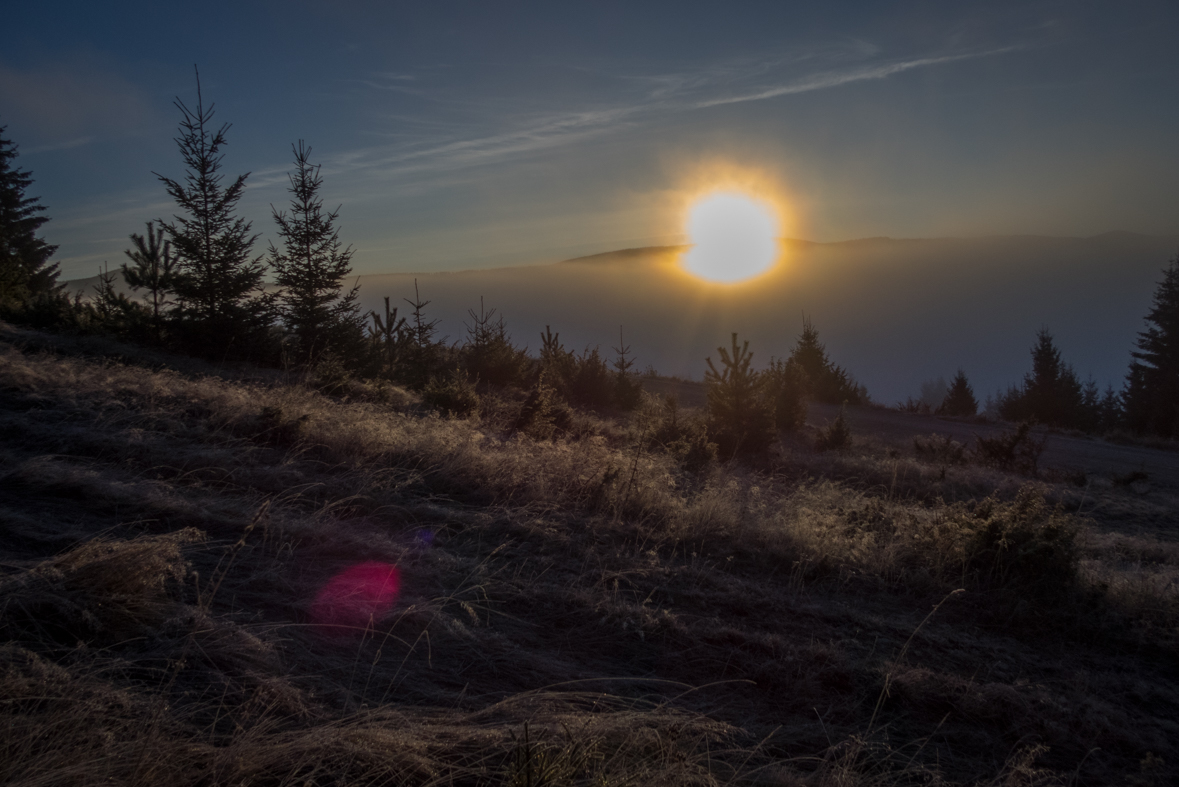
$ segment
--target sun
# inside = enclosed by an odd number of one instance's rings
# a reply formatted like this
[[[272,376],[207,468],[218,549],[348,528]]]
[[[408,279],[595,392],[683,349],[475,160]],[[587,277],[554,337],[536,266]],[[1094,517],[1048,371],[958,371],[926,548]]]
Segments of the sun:
[[[682,265],[686,271],[705,280],[721,283],[738,283],[767,272],[780,257],[779,228],[775,210],[770,204],[740,191],[714,191],[694,201],[688,210],[685,228],[693,246],[683,255]]]

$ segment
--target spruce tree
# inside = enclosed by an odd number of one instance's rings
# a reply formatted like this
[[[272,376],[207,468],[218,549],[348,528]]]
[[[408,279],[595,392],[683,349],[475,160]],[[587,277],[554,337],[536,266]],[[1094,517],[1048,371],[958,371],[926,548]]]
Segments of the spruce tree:
[[[975,415],[978,409],[978,404],[971,387],[963,370],[959,369],[950,385],[947,393],[937,411],[939,415],[959,417],[967,417]]]
[[[273,299],[260,294],[264,267],[261,256],[252,257],[252,247],[258,236],[251,233],[251,223],[234,214],[243,193],[247,175],[240,175],[224,188],[220,171],[229,123],[213,130],[214,105],[204,108],[198,73],[196,107],[192,110],[178,98],[174,103],[183,115],[177,140],[187,171],[181,182],[155,173],[182,211],[172,222],[159,222],[167,232],[176,257],[175,290],[179,323],[186,344],[216,358],[235,348],[238,355],[249,354],[253,344],[270,322]]]
[[[318,192],[322,183],[320,167],[309,163],[311,148],[301,141],[291,147],[295,157],[296,171],[290,175],[291,215],[271,207],[283,246],[282,252],[271,242],[268,262],[275,272],[278,285],[282,288],[279,298],[279,310],[294,339],[295,358],[302,363],[310,362],[317,356],[327,353],[350,359],[360,352],[363,333],[363,318],[357,301],[359,286],[343,292],[344,281],[351,272],[352,246],[344,247],[334,225],[340,211],[324,212]]]
[[[1167,438],[1179,438],[1179,254],[1170,263],[1154,294],[1152,307],[1145,319],[1148,324],[1146,330],[1139,333],[1123,395],[1126,423],[1134,432],[1155,434]]]
[[[174,285],[175,259],[171,253],[171,242],[164,239],[165,229],[155,230],[153,222],[146,222],[146,235],[130,234],[134,250],[125,250],[126,255],[134,263],[133,267],[123,262],[122,271],[124,279],[133,290],[146,289],[144,300],[150,304],[153,337],[157,343],[162,340],[163,310],[169,302],[168,296]]]
[[[47,262],[57,248],[36,235],[39,230],[49,219],[41,214],[46,210],[37,197],[26,197],[26,191],[33,182],[29,172],[16,169],[11,165],[17,154],[17,145],[2,136],[7,127],[0,126],[0,306],[13,307],[23,305],[36,296],[53,294],[57,289],[58,266]]]
[[[726,457],[742,454],[760,454],[768,449],[774,437],[774,406],[767,396],[764,376],[750,368],[752,357],[747,340],[738,345],[737,333],[732,333],[731,348],[717,347],[722,369],[717,369],[710,357],[706,359],[707,367],[705,375],[708,415],[710,423],[710,436],[718,444],[721,454]]]
[[[465,325],[467,329],[467,338],[463,348],[463,357],[468,375],[480,381],[497,386],[523,385],[529,363],[526,354],[513,345],[502,316],[496,317],[497,309],[485,310],[482,296],[479,313],[467,310],[472,322]]]
[[[860,404],[866,397],[866,393],[858,386],[844,369],[832,363],[827,356],[824,345],[820,342],[818,332],[808,318],[804,319],[803,332],[798,338],[795,346],[788,360],[797,364],[805,374],[808,381],[810,396],[817,401],[832,404]]]
[[[1031,349],[1033,370],[1025,376],[1022,387],[1010,389],[1000,404],[1000,416],[1015,422],[1033,420],[1051,426],[1075,428],[1083,425],[1083,388],[1071,366],[1065,363],[1050,331],[1043,327],[1037,334],[1036,344]]]

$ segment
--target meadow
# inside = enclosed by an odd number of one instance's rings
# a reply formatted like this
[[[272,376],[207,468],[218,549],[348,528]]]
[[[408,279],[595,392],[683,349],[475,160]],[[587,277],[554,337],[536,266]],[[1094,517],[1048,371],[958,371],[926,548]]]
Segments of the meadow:
[[[0,782],[16,785],[718,785],[1164,785],[1179,777],[1179,553],[1171,498],[1121,477],[1098,483],[1061,474],[1008,471],[857,432],[843,450],[816,451],[822,422],[781,437],[764,459],[694,465],[656,440],[670,413],[652,394],[630,415],[578,411],[560,436],[539,440],[515,428],[524,397],[489,390],[472,418],[444,417],[398,386],[353,381],[326,395],[294,373],[215,365],[95,338],[61,337],[3,325],[0,334]],[[316,593],[346,568],[369,562],[397,566],[401,592],[394,607],[351,627],[322,625],[313,615]]]

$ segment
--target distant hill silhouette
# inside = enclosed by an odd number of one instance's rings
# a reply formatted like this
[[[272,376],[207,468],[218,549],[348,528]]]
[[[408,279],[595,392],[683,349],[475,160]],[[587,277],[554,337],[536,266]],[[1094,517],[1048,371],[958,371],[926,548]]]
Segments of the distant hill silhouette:
[[[662,373],[701,378],[707,357],[735,331],[749,339],[756,366],[787,354],[801,330],[804,313],[813,320],[833,362],[849,370],[876,400],[891,403],[917,393],[922,380],[950,376],[963,367],[980,399],[1002,386],[1019,382],[1030,367],[1029,350],[1040,327],[1049,326],[1064,357],[1084,380],[1091,373],[1102,387],[1109,381],[1119,388],[1161,272],[1179,248],[1179,238],[1112,232],[1085,238],[1031,236],[919,239],[870,238],[830,243],[784,240],[785,262],[753,283],[728,287],[701,283],[678,270],[679,245],[624,249],[551,264],[443,273],[392,273],[360,277],[361,299],[365,309],[379,309],[386,294],[398,302],[412,296],[415,277],[442,334],[454,341],[464,335],[468,309],[479,307],[479,298],[502,314],[516,342],[537,348],[539,333],[549,324],[569,347],[616,345],[620,324],[641,368],[651,363]]]

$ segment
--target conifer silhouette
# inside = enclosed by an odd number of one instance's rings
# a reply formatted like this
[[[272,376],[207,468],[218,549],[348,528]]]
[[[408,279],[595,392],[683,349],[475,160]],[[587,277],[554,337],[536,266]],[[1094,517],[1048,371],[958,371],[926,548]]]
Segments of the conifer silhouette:
[[[789,359],[795,363],[805,372],[809,385],[811,397],[818,401],[830,404],[860,404],[865,396],[844,369],[832,363],[828,357],[824,346],[819,340],[818,332],[809,319],[804,319],[803,332],[799,337]]]
[[[38,237],[38,231],[50,219],[42,214],[45,210],[38,198],[26,196],[26,191],[33,182],[29,172],[16,169],[11,165],[17,154],[17,145],[1,136],[7,127],[0,126],[0,306],[16,306],[40,295],[51,295],[57,292],[58,265],[47,262],[57,248]]]
[[[1146,316],[1147,328],[1139,334],[1123,394],[1126,422],[1131,429],[1139,433],[1151,433],[1168,438],[1179,438],[1179,254],[1170,263],[1156,289],[1151,310]]]
[[[165,229],[155,230],[153,221],[146,222],[146,235],[130,234],[134,249],[124,251],[134,264],[133,267],[124,262],[121,269],[125,281],[133,290],[146,289],[144,299],[151,305],[152,337],[158,343],[162,340],[163,308],[171,302],[168,297],[174,285],[175,259],[171,252],[171,242],[164,239]]]
[[[1065,363],[1050,331],[1043,327],[1037,334],[1036,344],[1032,348],[1033,369],[1025,376],[1022,387],[1010,389],[1003,397],[999,407],[1000,416],[1007,420],[1019,422],[1033,420],[1047,425],[1068,428],[1080,428],[1083,414],[1083,397],[1082,386],[1071,366]]]
[[[723,347],[717,348],[722,368],[718,370],[710,357],[706,359],[707,367],[705,374],[709,418],[712,424],[713,438],[724,456],[763,453],[773,440],[773,409],[764,395],[763,376],[750,368],[752,354],[748,348],[748,340],[738,345],[737,333],[732,333],[730,350]]]
[[[295,156],[296,171],[289,175],[291,199],[289,214],[271,207],[283,246],[282,251],[271,242],[269,253],[269,263],[282,290],[279,298],[279,312],[292,334],[296,360],[301,363],[312,362],[317,355],[332,354],[354,359],[360,351],[364,320],[358,304],[359,285],[344,292],[344,281],[351,273],[352,246],[343,246],[335,225],[339,211],[324,212],[319,194],[322,183],[319,166],[309,163],[311,148],[301,140],[291,148]]]
[[[214,106],[205,107],[197,73],[197,104],[193,110],[177,97],[174,105],[183,113],[177,142],[187,171],[181,182],[154,172],[182,211],[169,222],[160,222],[169,237],[176,260],[174,286],[184,343],[210,357],[220,356],[236,344],[240,354],[248,352],[259,331],[266,329],[272,320],[273,298],[262,295],[260,289],[265,268],[260,257],[252,257],[252,247],[258,236],[251,233],[251,223],[234,214],[243,194],[247,175],[241,175],[224,188],[220,172],[229,124],[213,129]]]
[[[975,415],[978,410],[978,404],[971,387],[963,370],[959,368],[950,386],[946,395],[937,411],[941,415],[960,417],[967,417]]]

